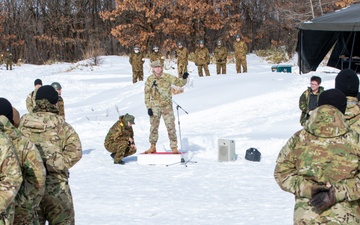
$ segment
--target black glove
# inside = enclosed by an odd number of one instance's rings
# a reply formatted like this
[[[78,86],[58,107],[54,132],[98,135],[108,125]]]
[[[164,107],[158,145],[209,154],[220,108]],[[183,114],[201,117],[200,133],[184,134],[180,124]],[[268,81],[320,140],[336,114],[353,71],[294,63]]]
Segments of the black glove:
[[[220,59],[216,62],[222,62],[222,60]]]
[[[207,62],[207,65],[211,64],[209,63],[211,62]]]
[[[198,66],[197,62],[196,64],[195,62],[195,66]]]
[[[187,79],[189,75],[189,73],[185,72],[182,77],[183,79]]]
[[[153,112],[151,108],[148,109],[148,114],[149,116],[153,116]]]
[[[317,187],[312,189],[312,197],[310,201],[311,205],[313,205],[317,210],[321,212],[329,208],[335,204],[336,202],[335,191],[333,187],[329,188],[325,187]]]

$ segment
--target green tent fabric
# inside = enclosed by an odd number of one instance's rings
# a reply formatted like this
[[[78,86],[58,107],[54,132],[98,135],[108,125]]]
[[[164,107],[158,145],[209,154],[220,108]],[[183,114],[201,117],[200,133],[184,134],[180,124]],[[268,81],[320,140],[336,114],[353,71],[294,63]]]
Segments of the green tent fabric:
[[[350,68],[359,72],[360,70],[360,66],[356,64],[360,61],[360,49],[360,4],[354,4],[350,6],[324,15],[309,21],[301,23],[296,27],[299,29],[297,48],[300,73],[307,73],[311,71],[315,71],[328,52],[334,47],[329,58],[327,65],[339,69],[346,68]],[[340,56],[345,56],[345,59],[340,58]]]

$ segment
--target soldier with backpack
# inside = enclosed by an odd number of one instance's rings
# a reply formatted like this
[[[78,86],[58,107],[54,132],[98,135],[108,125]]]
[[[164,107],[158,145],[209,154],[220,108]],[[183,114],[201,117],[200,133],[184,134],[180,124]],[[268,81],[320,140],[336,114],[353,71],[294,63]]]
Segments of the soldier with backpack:
[[[36,93],[36,104],[31,113],[24,115],[21,119],[19,130],[37,146],[44,162],[47,173],[45,185],[45,192],[40,204],[40,210],[38,211],[40,224],[45,224],[46,220],[50,224],[67,224],[71,225],[75,224],[74,206],[69,184],[69,169],[77,163],[82,158],[82,149],[80,139],[73,127],[65,121],[64,117],[59,115],[59,111],[56,105],[58,101],[58,94],[54,88],[48,84],[39,88]]]

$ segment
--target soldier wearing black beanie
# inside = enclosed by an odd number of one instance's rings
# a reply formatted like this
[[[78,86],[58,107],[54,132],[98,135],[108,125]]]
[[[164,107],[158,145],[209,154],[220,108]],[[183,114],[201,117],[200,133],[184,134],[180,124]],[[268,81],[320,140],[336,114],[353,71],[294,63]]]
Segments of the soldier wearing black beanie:
[[[47,99],[51,104],[55,105],[58,101],[58,94],[56,90],[50,85],[44,85],[37,90],[36,95],[36,100]]]
[[[331,105],[335,107],[344,114],[345,114],[347,103],[347,99],[346,97],[340,90],[336,89],[330,89],[325,91],[320,94],[318,102],[318,106],[325,105]]]
[[[340,71],[338,75],[336,76],[335,81],[335,88],[340,90],[341,91],[347,96],[357,97],[359,90],[359,79],[355,71],[354,71],[350,69],[345,69],[341,71]]]
[[[13,117],[13,111],[11,103],[6,99],[4,98],[0,98],[0,115],[2,115],[6,116],[11,123],[14,124]]]

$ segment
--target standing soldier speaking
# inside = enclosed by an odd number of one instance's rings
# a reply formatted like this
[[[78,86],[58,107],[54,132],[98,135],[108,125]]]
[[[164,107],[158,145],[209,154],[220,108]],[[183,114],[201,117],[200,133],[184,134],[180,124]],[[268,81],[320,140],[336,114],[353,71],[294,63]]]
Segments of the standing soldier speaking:
[[[217,41],[217,45],[215,49],[214,53],[216,60],[216,68],[217,74],[226,74],[226,70],[227,56],[227,51],[225,47],[223,45],[222,47],[222,42],[223,41],[219,40]]]
[[[176,52],[177,61],[178,75],[179,78],[183,78],[182,77],[185,72],[187,72],[188,58],[188,52],[187,48],[183,46],[181,42],[179,40],[178,44],[178,48]]]
[[[168,136],[170,140],[170,145],[171,149],[174,154],[178,154],[177,141],[176,131],[175,126],[175,118],[172,105],[171,85],[175,85],[181,87],[185,85],[187,81],[188,73],[183,73],[183,79],[181,79],[166,73],[163,73],[163,69],[160,61],[154,61],[151,65],[153,74],[148,77],[146,81],[144,90],[145,94],[145,104],[148,110],[148,114],[150,117],[150,123],[151,125],[150,130],[149,141],[151,145],[150,149],[144,153],[156,153],[156,144],[158,140],[158,130],[161,116],[163,116],[163,119],[168,132]]]
[[[135,83],[138,81],[143,81],[144,74],[143,69],[143,65],[145,60],[142,53],[140,51],[139,45],[134,47],[134,51],[130,56],[129,61],[132,66],[133,78],[133,83]]]
[[[196,49],[195,54],[195,64],[198,68],[198,75],[201,77],[203,77],[203,69],[204,67],[205,74],[206,76],[210,76],[210,72],[209,71],[208,66],[210,63],[210,55],[208,50],[205,46],[204,48],[204,42],[205,41],[201,40],[199,42],[199,47]]]
[[[247,63],[246,59],[247,47],[245,42],[240,39],[240,35],[238,33],[236,36],[236,40],[233,45],[234,49],[235,56],[236,62],[236,69],[237,73],[241,73],[241,66],[245,74],[247,71]]]

